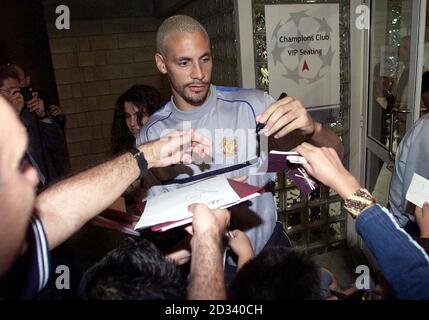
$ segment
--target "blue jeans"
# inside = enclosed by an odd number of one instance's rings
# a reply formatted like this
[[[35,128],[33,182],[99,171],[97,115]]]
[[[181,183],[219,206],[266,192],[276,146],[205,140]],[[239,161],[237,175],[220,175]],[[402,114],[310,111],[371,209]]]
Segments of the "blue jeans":
[[[371,252],[375,257],[385,277],[392,287],[397,298],[402,299],[422,299],[429,300],[429,258],[423,249],[399,226],[391,213],[386,209],[379,205],[375,205],[363,211],[356,219],[356,229],[363,239]]]

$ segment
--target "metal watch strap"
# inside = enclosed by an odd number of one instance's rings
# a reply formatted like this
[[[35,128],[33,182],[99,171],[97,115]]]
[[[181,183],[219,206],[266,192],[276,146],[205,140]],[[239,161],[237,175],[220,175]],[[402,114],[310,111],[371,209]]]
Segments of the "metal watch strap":
[[[355,218],[366,208],[377,202],[376,201],[375,198],[371,195],[369,191],[364,188],[361,188],[358,190],[346,199],[344,203],[344,208],[350,213],[353,218]]]

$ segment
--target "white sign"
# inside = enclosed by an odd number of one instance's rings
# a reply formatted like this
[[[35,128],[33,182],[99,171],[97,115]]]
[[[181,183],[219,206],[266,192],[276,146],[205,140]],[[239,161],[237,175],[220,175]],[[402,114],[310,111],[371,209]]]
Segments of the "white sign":
[[[306,107],[315,107],[331,105],[338,105],[340,101],[339,47],[339,4],[306,4],[304,5],[265,5],[265,13],[269,78],[269,92],[274,98],[278,98],[282,92],[301,100]]]

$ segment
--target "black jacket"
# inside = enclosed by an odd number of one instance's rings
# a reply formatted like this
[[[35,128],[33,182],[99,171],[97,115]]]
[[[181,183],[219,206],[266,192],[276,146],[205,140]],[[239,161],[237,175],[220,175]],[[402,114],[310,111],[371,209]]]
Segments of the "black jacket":
[[[27,157],[41,176],[42,174],[45,179],[41,179],[41,186],[47,185],[60,177],[64,174],[63,164],[55,158],[55,154],[66,152],[66,144],[63,132],[59,125],[54,121],[47,123],[37,119],[38,118],[25,107],[19,117],[26,128],[29,139],[29,143],[27,153]],[[38,165],[34,166],[34,161]]]

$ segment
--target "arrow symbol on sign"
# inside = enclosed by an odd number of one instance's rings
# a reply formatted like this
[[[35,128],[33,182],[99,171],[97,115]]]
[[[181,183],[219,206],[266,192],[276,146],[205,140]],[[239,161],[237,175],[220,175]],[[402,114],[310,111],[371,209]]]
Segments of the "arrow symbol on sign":
[[[302,70],[302,72],[307,70],[308,72],[310,70],[306,60],[305,59],[304,64]]]

